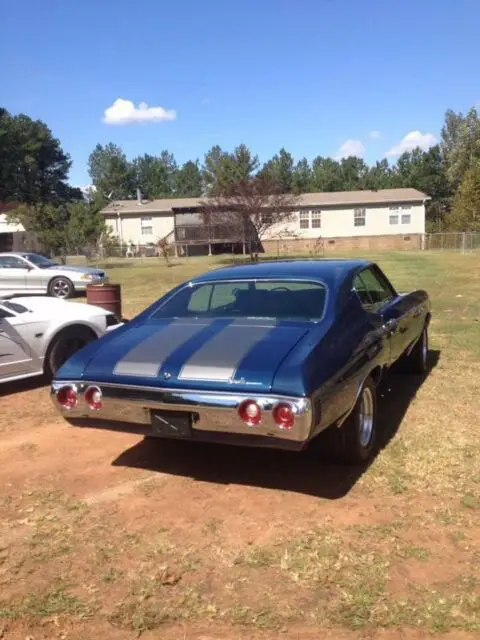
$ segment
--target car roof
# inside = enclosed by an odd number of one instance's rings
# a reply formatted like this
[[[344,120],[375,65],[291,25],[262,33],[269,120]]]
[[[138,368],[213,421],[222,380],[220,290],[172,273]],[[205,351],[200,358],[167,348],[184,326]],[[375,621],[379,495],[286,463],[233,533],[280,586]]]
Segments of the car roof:
[[[344,280],[346,276],[372,263],[368,260],[358,259],[295,259],[291,260],[275,260],[228,266],[205,273],[192,280],[192,282],[210,282],[224,280],[236,280],[262,278],[285,278],[321,280],[330,285]]]

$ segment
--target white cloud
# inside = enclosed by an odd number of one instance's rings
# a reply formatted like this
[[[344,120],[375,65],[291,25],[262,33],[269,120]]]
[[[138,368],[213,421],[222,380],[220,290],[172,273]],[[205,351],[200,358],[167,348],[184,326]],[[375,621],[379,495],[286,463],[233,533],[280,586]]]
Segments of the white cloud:
[[[74,185],[74,188],[76,188],[80,189],[82,193],[84,198],[87,199],[93,198],[94,195],[97,190],[97,189],[93,184],[89,184],[87,185]]]
[[[390,150],[385,153],[386,156],[398,156],[407,151],[411,151],[417,147],[426,150],[436,144],[437,141],[434,135],[430,133],[421,134],[417,129],[406,134],[402,139],[399,144],[393,146]]]
[[[87,184],[89,185],[74,185],[74,187],[79,189],[83,192],[85,193],[91,191],[95,192],[96,191],[96,187],[92,184]]]
[[[365,147],[360,140],[348,139],[340,146],[335,156],[337,160],[351,156],[362,157],[365,151]]]
[[[168,110],[161,107],[149,107],[146,103],[142,102],[136,107],[132,101],[117,98],[112,105],[105,110],[103,120],[106,124],[117,125],[126,124],[136,122],[157,122],[167,120],[174,120],[177,116],[175,110]]]
[[[374,130],[369,132],[369,137],[374,140],[377,140],[381,138],[381,134],[380,131]]]

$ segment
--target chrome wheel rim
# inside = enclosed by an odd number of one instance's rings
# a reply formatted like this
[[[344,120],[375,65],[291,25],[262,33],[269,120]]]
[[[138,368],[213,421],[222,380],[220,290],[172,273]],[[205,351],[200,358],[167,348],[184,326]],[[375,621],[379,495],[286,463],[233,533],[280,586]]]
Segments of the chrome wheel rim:
[[[369,445],[372,436],[373,428],[374,408],[373,395],[369,387],[365,387],[362,392],[360,406],[360,431],[359,435],[360,445],[365,448]]]
[[[69,292],[69,284],[65,279],[60,279],[53,282],[52,290],[55,296],[59,298],[63,298],[67,296]]]

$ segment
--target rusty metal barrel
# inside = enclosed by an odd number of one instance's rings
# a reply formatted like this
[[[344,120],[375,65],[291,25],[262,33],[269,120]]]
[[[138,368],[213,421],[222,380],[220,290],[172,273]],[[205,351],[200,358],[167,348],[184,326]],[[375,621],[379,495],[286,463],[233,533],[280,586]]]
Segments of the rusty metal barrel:
[[[106,310],[110,311],[116,315],[118,319],[122,319],[122,311],[121,288],[121,284],[87,284],[87,303],[101,307]]]

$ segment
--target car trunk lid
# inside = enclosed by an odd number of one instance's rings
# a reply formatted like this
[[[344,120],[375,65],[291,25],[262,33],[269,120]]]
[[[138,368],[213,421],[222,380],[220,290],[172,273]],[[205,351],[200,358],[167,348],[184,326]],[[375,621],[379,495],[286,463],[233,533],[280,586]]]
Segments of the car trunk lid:
[[[84,378],[88,380],[143,386],[156,386],[176,388],[266,392],[270,391],[275,373],[285,357],[310,328],[310,322],[278,322],[274,320],[252,319],[178,319],[149,322],[135,327],[108,341],[104,348],[100,347],[85,369]]]

